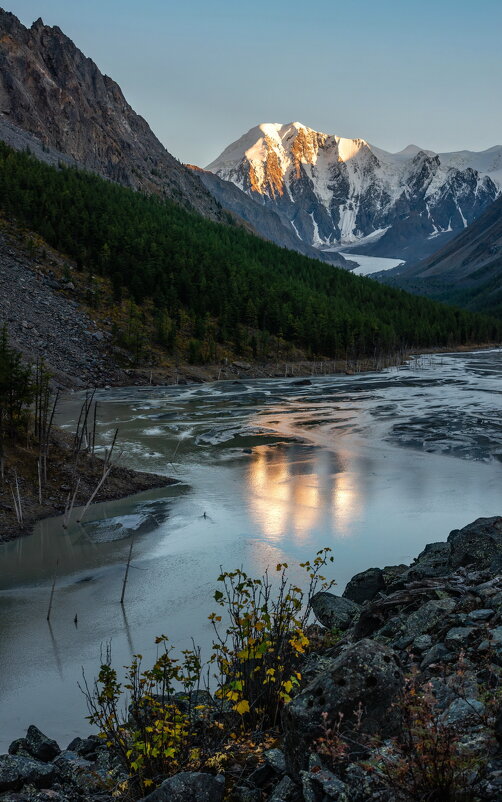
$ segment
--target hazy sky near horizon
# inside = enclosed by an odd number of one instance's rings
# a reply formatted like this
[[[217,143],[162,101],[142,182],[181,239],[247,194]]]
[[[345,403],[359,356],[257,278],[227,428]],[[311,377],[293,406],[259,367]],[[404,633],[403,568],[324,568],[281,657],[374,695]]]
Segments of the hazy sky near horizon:
[[[481,150],[502,143],[502,3],[498,0],[393,0],[317,0],[316,4],[297,0],[255,0],[251,4],[229,0],[21,0],[0,0],[0,4],[28,25],[41,16],[46,24],[58,25],[99,68],[118,82],[134,109],[145,117],[166,148],[181,160],[205,166],[229,144],[257,123],[298,121],[326,133],[363,138],[378,146],[395,152],[412,143],[437,151],[468,149]]]

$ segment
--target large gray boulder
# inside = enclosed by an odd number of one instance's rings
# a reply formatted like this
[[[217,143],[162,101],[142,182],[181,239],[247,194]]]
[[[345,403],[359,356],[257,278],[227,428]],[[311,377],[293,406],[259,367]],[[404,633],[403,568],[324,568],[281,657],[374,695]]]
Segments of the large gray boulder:
[[[61,750],[56,741],[43,734],[35,725],[29,725],[25,741],[27,751],[35,758],[45,762],[49,762],[59,755]]]
[[[456,604],[455,600],[448,597],[441,599],[427,601],[416,610],[409,615],[403,617],[402,630],[402,635],[392,642],[396,648],[403,649],[412,643],[416,637],[429,633],[432,630],[441,622],[445,621],[455,608]]]
[[[298,791],[296,785],[288,776],[284,776],[277,785],[269,798],[269,802],[294,802],[298,800]]]
[[[319,675],[287,705],[282,716],[285,736],[285,755],[289,772],[297,777],[300,770],[306,768],[306,761],[313,744],[322,733],[323,713],[328,715],[328,723],[335,724],[342,717],[342,733],[357,742],[362,737],[356,730],[356,719],[360,712],[361,731],[365,734],[380,734],[387,737],[397,731],[398,715],[393,706],[402,688],[403,676],[395,653],[386,647],[366,639],[353,644],[332,660],[329,669]]]
[[[362,604],[366,601],[371,601],[380,591],[384,591],[386,586],[383,571],[379,568],[370,568],[353,576],[347,585],[343,593],[343,597],[352,601],[358,604]]]
[[[311,602],[311,606],[314,613],[319,622],[325,627],[331,630],[333,629],[346,630],[360,610],[360,606],[352,601],[328,592],[319,592],[312,597]]]
[[[417,581],[428,578],[444,577],[451,573],[451,544],[444,542],[434,542],[426,545],[424,549],[409,567],[394,578],[394,580],[388,583],[388,593],[405,587],[411,582]]]
[[[96,764],[81,757],[75,752],[66,750],[59,755],[53,762],[57,775],[58,780],[66,785],[70,785],[77,789],[81,794],[87,794],[96,793],[103,790],[106,786],[107,775],[104,770],[96,767]]]
[[[490,567],[491,563],[502,555],[502,515],[489,518],[480,518],[460,530],[453,530],[448,537],[448,542],[451,546],[451,564],[454,569],[472,564],[478,570]]]
[[[19,755],[0,755],[0,791],[20,790],[23,785],[30,784],[40,788],[48,788],[52,784],[55,774],[54,766],[37,760]]]
[[[448,597],[430,600],[421,605],[418,609],[409,614],[405,608],[409,605],[409,600],[403,599],[399,591],[385,599],[387,603],[383,606],[376,600],[363,607],[361,614],[355,625],[352,635],[357,640],[372,636],[376,633],[389,639],[395,648],[402,649],[409,645],[415,638],[432,630],[443,618],[451,613],[455,607],[456,602]]]
[[[324,768],[320,765],[316,765],[313,770],[301,772],[301,777],[304,802],[351,802],[350,792],[345,783],[340,780],[334,773]]]
[[[199,772],[181,772],[165,780],[160,787],[144,798],[144,802],[222,802],[225,788],[225,779],[223,775],[215,775]]]

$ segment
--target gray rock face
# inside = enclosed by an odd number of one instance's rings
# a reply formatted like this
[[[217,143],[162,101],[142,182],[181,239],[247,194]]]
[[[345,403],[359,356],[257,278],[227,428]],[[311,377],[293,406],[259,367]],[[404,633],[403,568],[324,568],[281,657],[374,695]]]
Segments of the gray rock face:
[[[493,560],[502,555],[502,516],[487,518],[480,518],[460,530],[453,530],[448,537],[448,542],[451,546],[451,565],[453,569],[473,564],[478,570],[489,567]]]
[[[415,262],[398,271],[391,281],[406,289],[419,286],[430,296],[445,298],[454,290],[458,293],[458,289],[471,290],[472,297],[485,298],[483,308],[488,313],[493,310],[496,314],[497,296],[490,291],[492,287],[500,286],[502,271],[500,256],[502,244],[502,198],[500,197],[490,204],[478,218],[448,242],[437,242],[437,250],[431,257],[423,259],[425,253],[421,255],[422,261]]]
[[[343,714],[343,725],[345,732],[354,734],[355,717],[360,706],[363,732],[370,734],[379,732],[385,735],[394,732],[397,721],[392,705],[401,689],[403,681],[403,676],[396,657],[393,651],[370,640],[362,640],[348,648],[332,661],[330,668],[319,675],[299,694],[294,698],[284,711],[285,753],[289,771],[296,775],[304,766],[311,746],[321,733],[322,715],[327,712],[329,722],[339,721],[339,714]]]
[[[180,203],[214,219],[221,219],[221,208],[195,175],[166,151],[143,118],[136,114],[125,99],[119,86],[110,78],[102,74],[92,60],[86,57],[59,28],[46,26],[39,20],[29,29],[24,27],[14,15],[0,9],[0,121],[5,116],[11,132],[14,125],[37,137],[43,146],[61,152],[80,165],[132,188],[164,194]]]
[[[480,652],[485,652],[490,651],[495,659],[499,664],[502,663],[502,626],[500,626],[487,630],[487,638],[481,642],[478,648]]]
[[[94,325],[89,315],[64,295],[51,288],[51,281],[46,274],[33,269],[33,261],[17,245],[15,239],[0,232],[0,319],[6,323],[11,344],[32,362],[42,357],[58,382],[66,386],[96,386],[104,376],[113,381],[125,380],[125,373],[115,367],[112,353],[108,342],[99,343],[89,334]],[[64,262],[58,257],[59,266]],[[56,258],[53,251],[50,256]]]
[[[348,599],[340,597],[334,594],[326,592],[319,592],[312,597],[311,602],[312,609],[319,622],[328,629],[335,629],[346,630],[360,610],[359,605]]]
[[[343,597],[359,604],[363,604],[366,601],[370,601],[376,596],[378,592],[385,590],[385,583],[383,571],[378,568],[371,568],[363,572],[356,574],[348,583],[343,593]]]
[[[146,797],[144,802],[222,802],[225,786],[225,780],[223,775],[216,776],[200,772],[182,772],[165,780],[160,787]]]
[[[18,755],[2,755],[0,758],[0,791],[18,790],[25,784],[32,784],[38,788],[50,786],[55,776],[55,771],[53,766],[34,759]]]
[[[431,648],[432,644],[432,639],[430,635],[424,634],[425,635],[420,635],[416,637],[413,641],[413,648],[419,652],[423,652]]]

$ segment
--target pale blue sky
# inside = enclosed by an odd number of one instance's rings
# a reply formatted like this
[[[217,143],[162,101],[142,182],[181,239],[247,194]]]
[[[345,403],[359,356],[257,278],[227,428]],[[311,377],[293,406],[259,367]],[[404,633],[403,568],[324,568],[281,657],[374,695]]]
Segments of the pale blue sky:
[[[483,149],[502,142],[502,0],[317,0],[256,0],[247,4],[233,0],[0,0],[0,4],[27,24],[41,16],[47,24],[59,25],[98,66],[120,84],[130,104],[146,118],[167,149],[182,160],[204,166],[219,154],[224,147],[257,123],[300,121],[316,129],[348,137],[360,137],[388,150],[398,150],[411,142],[432,150]]]

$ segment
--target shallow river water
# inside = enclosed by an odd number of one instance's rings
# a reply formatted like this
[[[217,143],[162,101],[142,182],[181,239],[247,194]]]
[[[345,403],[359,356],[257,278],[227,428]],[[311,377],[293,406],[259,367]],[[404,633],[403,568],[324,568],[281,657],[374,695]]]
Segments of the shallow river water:
[[[154,636],[165,633],[182,649],[193,636],[204,648],[212,638],[207,616],[214,606],[211,599],[220,564],[229,569],[240,566],[257,575],[280,560],[293,566],[328,544],[336,557],[332,570],[341,591],[352,574],[369,567],[408,562],[430,541],[445,539],[449,531],[479,517],[502,513],[502,350],[415,358],[408,366],[365,375],[317,377],[304,386],[292,379],[232,382],[160,388],[123,388],[99,392],[99,440],[105,447],[118,426],[122,464],[178,478],[178,485],[95,506],[81,523],[64,530],[58,517],[38,524],[34,535],[0,547],[0,752],[32,722],[66,745],[75,735],[87,732],[85,700],[77,687],[83,670],[91,681],[99,665],[100,651],[111,641],[115,664],[124,665],[136,651],[152,658]],[[62,403],[59,424],[73,428],[82,398],[75,394]],[[133,532],[134,554],[123,610],[119,602],[123,574]],[[46,621],[48,599],[57,562],[57,583],[50,627]]]

